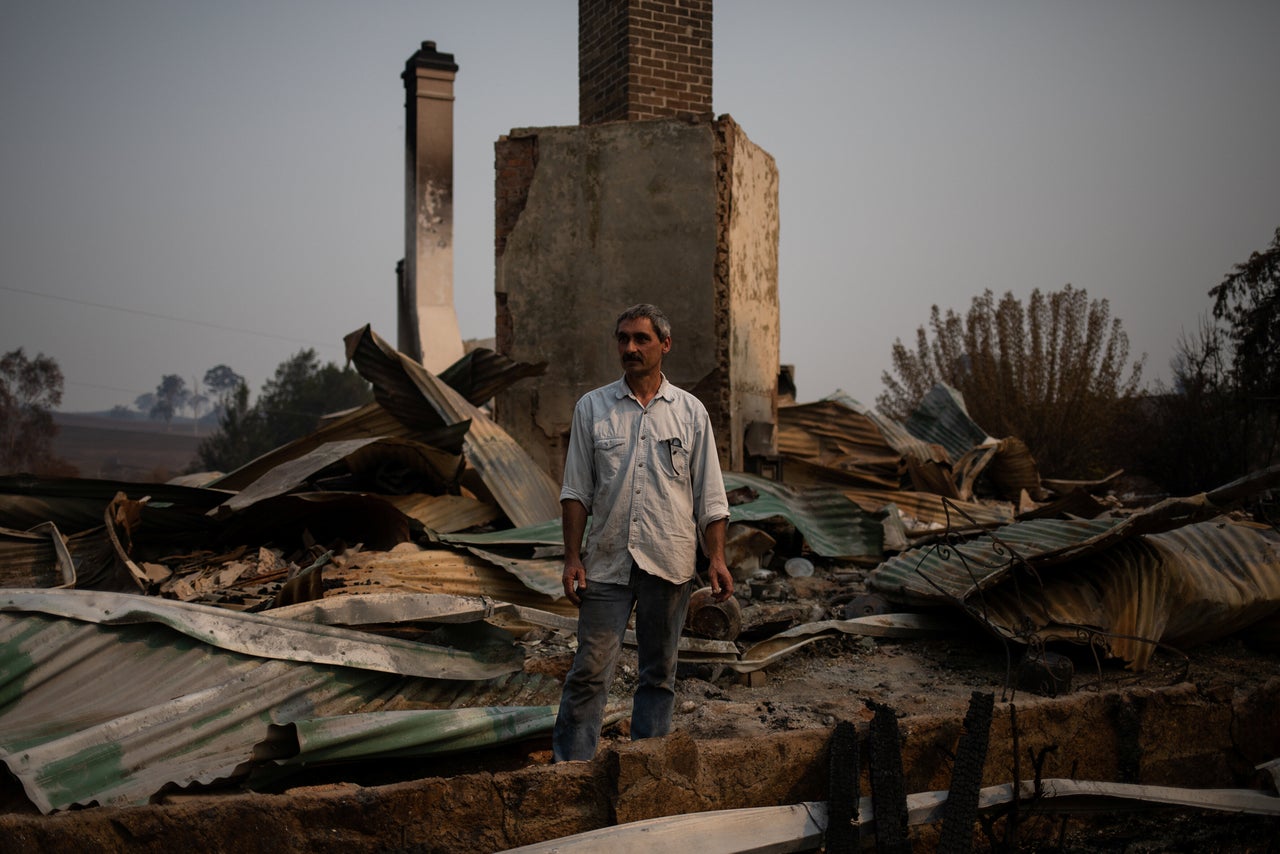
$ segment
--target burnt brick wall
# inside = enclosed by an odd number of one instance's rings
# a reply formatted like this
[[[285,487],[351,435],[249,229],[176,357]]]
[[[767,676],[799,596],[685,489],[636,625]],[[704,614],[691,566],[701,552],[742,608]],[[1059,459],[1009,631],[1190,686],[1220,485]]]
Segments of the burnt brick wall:
[[[538,152],[537,135],[517,137],[502,136],[495,145],[495,258],[500,260],[505,252],[507,240],[524,210],[537,162]],[[504,293],[498,293],[495,323],[495,351],[506,354],[510,349],[512,327]]]
[[[579,68],[580,90],[579,118],[580,124],[688,116],[709,117],[712,113],[712,0],[579,0]]]

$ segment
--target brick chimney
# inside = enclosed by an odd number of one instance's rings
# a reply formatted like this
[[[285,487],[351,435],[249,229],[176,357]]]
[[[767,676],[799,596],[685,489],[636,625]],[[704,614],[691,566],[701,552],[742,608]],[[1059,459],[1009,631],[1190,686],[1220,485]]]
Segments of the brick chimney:
[[[452,54],[438,52],[434,41],[425,41],[406,63],[402,77],[406,91],[405,256],[399,274],[397,349],[417,360],[434,373],[443,370],[463,355],[463,346],[454,303],[453,260],[453,119],[454,81],[458,67]]]
[[[580,89],[579,122],[584,125],[615,121],[693,116],[712,117],[712,0],[579,0],[579,73]]]

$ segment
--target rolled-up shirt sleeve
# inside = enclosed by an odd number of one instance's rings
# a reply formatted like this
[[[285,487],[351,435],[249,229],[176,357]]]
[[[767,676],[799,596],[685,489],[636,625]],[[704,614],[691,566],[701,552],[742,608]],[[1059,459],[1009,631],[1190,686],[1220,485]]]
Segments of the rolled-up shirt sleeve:
[[[560,500],[572,499],[580,503],[591,513],[595,490],[595,480],[591,423],[585,398],[578,401],[574,411],[565,463]]]

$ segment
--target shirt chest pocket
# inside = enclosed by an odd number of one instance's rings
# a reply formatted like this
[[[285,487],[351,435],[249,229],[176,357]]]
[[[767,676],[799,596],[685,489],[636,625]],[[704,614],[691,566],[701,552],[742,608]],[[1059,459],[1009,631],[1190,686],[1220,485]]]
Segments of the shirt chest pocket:
[[[594,464],[598,480],[607,481],[613,478],[623,469],[626,453],[626,441],[624,437],[612,436],[595,437],[593,454]]]
[[[681,437],[677,436],[660,440],[658,448],[659,463],[666,474],[670,477],[678,479],[686,479],[689,474],[689,449]]]

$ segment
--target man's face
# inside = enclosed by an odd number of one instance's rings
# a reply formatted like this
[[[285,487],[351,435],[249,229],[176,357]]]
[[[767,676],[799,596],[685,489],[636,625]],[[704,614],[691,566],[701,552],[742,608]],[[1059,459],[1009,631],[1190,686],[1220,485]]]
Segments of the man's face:
[[[617,328],[616,338],[619,354],[624,372],[628,376],[641,376],[660,371],[662,358],[671,348],[670,337],[664,341],[659,340],[651,320],[647,318],[636,318],[622,321]]]

